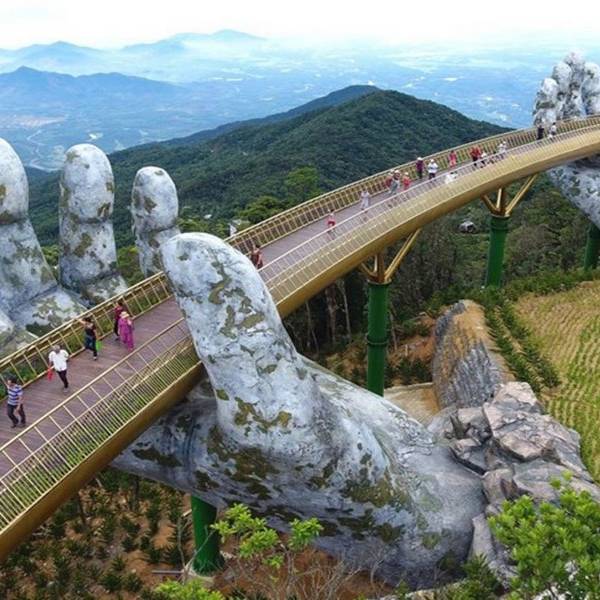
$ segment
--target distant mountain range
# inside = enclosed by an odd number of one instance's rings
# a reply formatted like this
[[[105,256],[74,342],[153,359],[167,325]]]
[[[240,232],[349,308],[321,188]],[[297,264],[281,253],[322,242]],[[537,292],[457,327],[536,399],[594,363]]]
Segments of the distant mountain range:
[[[304,46],[288,44],[226,29],[213,34],[182,33],[156,42],[135,44],[116,49],[97,49],[61,42],[0,51],[0,99],[0,135],[14,144],[26,165],[52,170],[61,166],[66,148],[75,143],[92,141],[108,152],[150,142],[181,137],[235,122],[280,113],[344,87],[367,85],[404,92],[447,105],[471,117],[509,126],[525,126],[531,121],[531,106],[540,81],[569,48],[555,46],[497,47],[460,49],[429,45],[425,47],[389,46],[373,42]],[[599,59],[600,53],[588,57]]]
[[[331,189],[391,166],[414,158],[418,154],[426,154],[501,131],[500,127],[470,119],[442,105],[394,92],[381,91],[372,87],[364,86],[344,89],[285,113],[205,132],[183,139],[146,145],[110,155],[116,180],[115,227],[118,245],[123,246],[132,242],[129,210],[131,187],[136,171],[143,166],[154,165],[167,169],[175,181],[179,193],[181,212],[199,217],[209,213],[215,218],[231,218],[241,208],[262,195],[269,195],[289,202],[285,180],[290,170],[311,165],[318,170],[321,190]],[[56,244],[58,184],[58,174],[31,184],[31,214],[43,244]]]

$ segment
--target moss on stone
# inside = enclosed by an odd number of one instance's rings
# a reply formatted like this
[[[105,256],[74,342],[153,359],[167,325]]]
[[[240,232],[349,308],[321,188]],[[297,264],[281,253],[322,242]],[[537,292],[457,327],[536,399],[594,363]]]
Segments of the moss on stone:
[[[342,495],[349,498],[358,503],[362,504],[369,502],[377,507],[381,507],[391,505],[401,508],[406,508],[409,500],[407,495],[404,491],[395,489],[393,485],[387,469],[383,476],[375,483],[371,483],[364,473],[360,481],[347,481],[346,485],[342,491]]]
[[[220,487],[218,483],[211,479],[209,475],[204,472],[200,471],[195,471],[196,486],[199,491],[209,491]]]
[[[144,208],[148,213],[152,212],[157,205],[157,204],[152,198],[148,196],[144,196]]]
[[[214,391],[218,399],[226,401],[229,400],[229,397],[225,390],[221,389],[218,389]]]
[[[393,526],[388,523],[383,524],[379,525],[374,528],[375,533],[386,543],[392,543],[402,535],[404,531],[404,527],[401,525],[397,526]]]
[[[153,447],[143,449],[138,447],[132,451],[135,456],[143,460],[147,460],[155,463],[161,466],[173,468],[182,466],[179,460],[173,455],[167,455],[162,453],[157,449]]]
[[[436,532],[429,532],[421,535],[421,540],[424,547],[430,550],[434,549],[438,545],[441,540],[440,534]]]
[[[0,184],[0,201],[3,201],[6,197],[6,187],[4,184]]]
[[[280,411],[277,416],[270,420],[265,418],[259,414],[253,404],[245,402],[240,398],[236,396],[235,400],[238,408],[234,418],[234,423],[240,427],[245,425],[256,424],[263,433],[267,433],[272,427],[279,426],[285,428],[288,426],[292,416],[290,412]]]
[[[78,244],[73,251],[74,255],[80,258],[84,257],[87,250],[92,246],[93,242],[91,236],[87,233],[83,233]]]

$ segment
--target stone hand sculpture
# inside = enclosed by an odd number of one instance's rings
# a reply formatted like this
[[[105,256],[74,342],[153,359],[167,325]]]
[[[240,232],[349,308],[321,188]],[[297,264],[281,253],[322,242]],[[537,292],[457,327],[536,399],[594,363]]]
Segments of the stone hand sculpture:
[[[92,305],[124,292],[129,287],[117,271],[117,260],[112,221],[114,198],[114,181],[111,167],[107,157],[99,148],[89,144],[79,144],[67,150],[65,165],[61,174],[60,189],[59,221],[61,252],[59,263],[61,284],[80,295],[85,304]]]
[[[20,328],[26,328],[35,333],[41,333],[53,329],[66,320],[75,316],[85,309],[71,295],[59,288],[51,268],[46,262],[29,218],[29,194],[27,178],[22,163],[10,145],[0,138],[0,309]]]
[[[418,586],[432,583],[436,566],[450,558],[462,559],[467,555],[472,535],[471,519],[483,511],[483,496],[478,476],[454,461],[448,448],[434,443],[426,429],[392,404],[324,370],[297,353],[281,321],[267,288],[248,259],[220,240],[207,234],[182,234],[167,241],[162,250],[164,269],[191,331],[196,350],[206,368],[210,380],[144,434],[115,461],[117,467],[168,483],[219,506],[242,501],[280,527],[291,518],[317,516],[326,529],[320,543],[324,549],[365,566],[378,566],[379,572],[391,582],[403,578]]]
[[[551,77],[544,79],[537,94],[534,111],[534,124],[542,124],[547,130],[555,121],[591,115],[600,114],[600,67],[596,64],[584,61],[582,57],[576,54],[571,54],[555,66]],[[581,210],[596,226],[600,228],[600,157],[596,156],[552,169],[549,173],[551,179],[569,201]]]
[[[177,225],[178,211],[178,202],[177,191],[174,183],[166,171],[157,167],[149,166],[141,169],[137,172],[133,186],[131,208],[135,238],[139,256],[139,261],[142,272],[146,277],[162,271],[160,251],[162,244],[172,237],[180,232]]]

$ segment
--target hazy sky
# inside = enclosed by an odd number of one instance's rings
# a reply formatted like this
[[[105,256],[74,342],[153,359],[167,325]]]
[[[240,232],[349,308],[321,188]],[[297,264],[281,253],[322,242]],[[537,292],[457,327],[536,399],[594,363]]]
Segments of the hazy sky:
[[[599,35],[600,29],[600,3],[596,0],[583,0],[570,4],[548,0],[357,0],[168,0],[0,0],[0,47],[12,48],[39,42],[62,40],[93,46],[116,46],[139,41],[152,41],[180,32],[211,32],[219,29],[230,28],[268,37],[318,38],[335,40],[360,37],[381,39],[387,42],[417,42],[459,40],[464,43],[487,36],[514,37],[515,41],[530,39],[532,34],[541,32],[574,41]]]

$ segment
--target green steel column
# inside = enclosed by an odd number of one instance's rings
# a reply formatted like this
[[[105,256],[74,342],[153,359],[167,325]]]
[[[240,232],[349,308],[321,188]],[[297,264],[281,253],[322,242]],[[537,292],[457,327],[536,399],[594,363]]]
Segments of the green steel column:
[[[368,327],[367,342],[368,347],[367,362],[367,390],[383,396],[384,389],[387,337],[388,284],[369,281]]]
[[[199,498],[192,496],[191,501],[191,505],[195,544],[196,552],[193,563],[194,570],[199,574],[205,574],[210,573],[216,570],[220,567],[222,561],[219,552],[219,535],[209,527],[216,521],[216,516],[217,512],[215,507],[205,502]]]
[[[490,222],[490,236],[485,287],[492,286],[500,287],[502,282],[502,277],[504,253],[505,243],[508,230],[508,223],[509,217],[492,215]]]
[[[590,223],[588,231],[587,240],[584,258],[584,270],[596,269],[598,265],[598,259],[600,248],[600,230],[594,223]]]

